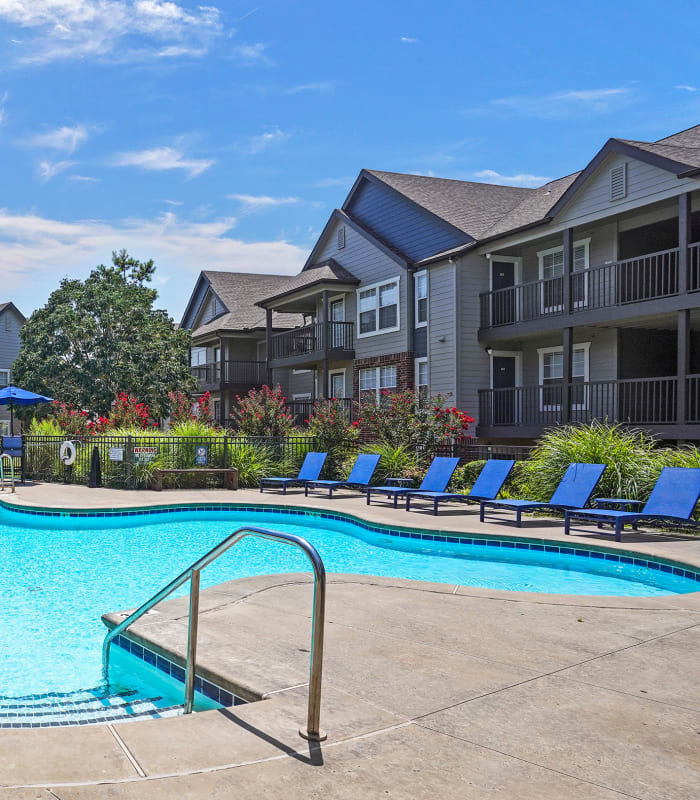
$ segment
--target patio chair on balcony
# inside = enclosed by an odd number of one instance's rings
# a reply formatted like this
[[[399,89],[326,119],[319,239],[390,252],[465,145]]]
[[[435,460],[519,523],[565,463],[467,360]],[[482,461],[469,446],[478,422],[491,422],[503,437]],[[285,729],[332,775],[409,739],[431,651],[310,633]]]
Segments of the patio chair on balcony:
[[[588,502],[606,467],[604,464],[591,464],[571,463],[567,469],[549,502],[541,502],[517,499],[487,500],[480,501],[480,521],[484,522],[485,508],[492,508],[512,510],[516,511],[516,526],[521,527],[522,513],[543,510],[563,511],[583,508]]]
[[[305,487],[305,495],[308,496],[310,488],[319,488],[328,490],[328,496],[332,497],[333,491],[339,489],[343,488],[366,489],[369,485],[380,458],[379,454],[366,453],[359,454],[346,481],[336,480],[319,480],[306,482]]]
[[[471,490],[468,495],[457,493],[416,490],[406,493],[406,511],[410,511],[412,499],[419,498],[433,501],[433,514],[437,516],[439,503],[452,501],[474,503],[484,500],[497,498],[515,463],[515,460],[507,460],[489,459],[481,470]]]
[[[647,502],[640,511],[627,511],[598,508],[592,509],[579,508],[565,511],[565,534],[570,535],[571,522],[576,519],[597,523],[599,528],[603,522],[614,526],[615,541],[621,541],[621,534],[626,524],[636,525],[640,521],[656,521],[695,524],[692,515],[700,497],[700,468],[665,467],[661,472]],[[623,499],[619,504],[625,504]]]
[[[264,488],[281,487],[283,494],[286,494],[288,486],[303,486],[309,481],[313,481],[318,480],[321,471],[327,457],[327,453],[309,452],[306,456],[297,476],[293,478],[287,477],[265,477],[260,480],[259,490],[263,494]]]
[[[398,486],[367,487],[366,500],[367,504],[371,504],[371,493],[382,494],[392,498],[394,508],[397,507],[399,497],[403,497],[418,492],[436,492],[441,493],[445,491],[460,460],[458,457],[435,457],[432,462],[419,488],[414,489]]]

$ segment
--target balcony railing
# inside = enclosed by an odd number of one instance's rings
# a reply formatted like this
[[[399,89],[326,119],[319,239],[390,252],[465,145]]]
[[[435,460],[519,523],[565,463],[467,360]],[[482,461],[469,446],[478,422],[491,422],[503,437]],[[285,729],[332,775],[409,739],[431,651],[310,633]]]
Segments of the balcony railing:
[[[674,248],[573,273],[569,276],[571,311],[576,312],[617,306],[676,295],[679,290],[679,248]],[[551,278],[518,284],[511,287],[480,294],[481,328],[488,328],[517,323],[564,313],[564,275]],[[688,246],[688,291],[700,290],[700,242]]]
[[[568,388],[569,411],[568,418],[570,422],[589,422],[594,419],[642,425],[668,425],[677,423],[678,380],[674,377],[659,377],[608,381],[574,382],[566,387],[561,383],[483,390],[479,391],[479,425],[487,427],[511,426],[526,427],[545,427],[562,423],[566,417],[564,413],[565,388]],[[686,419],[679,422],[700,422],[700,376],[689,376],[686,380]]]
[[[350,322],[328,322],[311,324],[278,334],[271,337],[270,357],[272,361],[300,356],[313,356],[317,354],[320,358],[323,353],[330,351],[343,352],[349,355],[354,352],[354,324]]]
[[[225,385],[234,386],[259,386],[267,382],[267,363],[263,361],[226,360],[221,362],[214,362],[191,367],[192,375],[199,381],[200,387]]]

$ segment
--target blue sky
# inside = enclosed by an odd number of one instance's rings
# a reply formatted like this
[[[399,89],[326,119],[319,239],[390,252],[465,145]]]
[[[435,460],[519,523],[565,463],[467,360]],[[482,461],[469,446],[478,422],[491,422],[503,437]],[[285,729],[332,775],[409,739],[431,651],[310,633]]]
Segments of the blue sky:
[[[653,140],[700,122],[700,63],[697,36],[700,12],[695,2],[517,2],[479,3],[447,0],[387,2],[220,2],[205,6],[182,0],[0,0],[0,147],[3,178],[0,187],[0,301],[13,300],[25,314],[42,304],[63,275],[82,277],[97,263],[109,261],[111,250],[126,247],[135,257],[156,259],[161,304],[179,319],[200,268],[290,273],[299,269],[332,209],[340,204],[361,167],[530,186],[581,169],[609,136]]]

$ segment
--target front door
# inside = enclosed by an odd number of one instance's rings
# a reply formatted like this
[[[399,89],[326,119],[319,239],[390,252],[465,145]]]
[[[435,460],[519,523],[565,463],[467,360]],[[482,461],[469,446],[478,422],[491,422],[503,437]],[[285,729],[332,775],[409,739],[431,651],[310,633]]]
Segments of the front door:
[[[344,372],[335,372],[330,374],[330,398],[345,398],[345,373]]]
[[[344,322],[344,318],[345,304],[343,298],[332,301],[330,304],[330,321],[333,323],[340,322]],[[343,349],[344,331],[344,325],[331,325],[331,348]]]
[[[516,393],[513,389],[516,385],[516,356],[492,356],[493,390],[493,417],[495,425],[513,425],[516,421]]]
[[[515,263],[510,261],[501,261],[493,260],[492,265],[492,288],[495,293],[491,295],[492,301],[492,325],[498,325],[509,324],[515,321],[516,302],[515,297]]]

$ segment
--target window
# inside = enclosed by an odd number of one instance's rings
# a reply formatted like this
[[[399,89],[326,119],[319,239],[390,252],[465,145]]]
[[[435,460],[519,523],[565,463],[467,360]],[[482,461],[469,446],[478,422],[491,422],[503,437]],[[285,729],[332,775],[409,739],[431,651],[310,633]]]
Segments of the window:
[[[561,406],[563,381],[563,347],[552,347],[538,349],[539,359],[540,389],[540,400],[541,410],[546,411],[558,410]],[[572,362],[572,408],[580,410],[587,408],[587,401],[585,385],[589,379],[589,351],[590,343],[583,343],[573,347]]]
[[[396,365],[359,369],[359,382],[360,398],[366,398],[374,395],[376,402],[380,402],[383,396],[383,392],[393,392],[397,386],[397,369]]]
[[[560,312],[563,308],[563,280],[553,280],[564,275],[564,256],[563,247],[562,246],[538,252],[539,268],[539,278],[546,282],[541,285],[541,305],[544,313],[551,313]],[[573,272],[580,272],[589,269],[589,250],[590,238],[573,243]],[[577,281],[574,285],[574,303],[585,305],[586,299],[587,283]]]
[[[415,284],[415,327],[422,327],[427,325],[428,319],[428,275],[427,271],[422,271],[415,274],[414,278]]]
[[[218,399],[213,402],[213,413],[214,421],[217,422],[221,419],[221,403]]]
[[[611,201],[621,199],[626,196],[626,163],[624,163],[611,169],[610,174],[610,197]]]
[[[6,369],[2,369],[0,372],[0,386],[6,386],[10,385],[10,370]]]
[[[386,332],[399,330],[399,278],[389,282],[377,284],[357,291],[358,297],[358,337],[373,335]]]
[[[10,435],[9,422],[10,421],[6,421],[2,420],[1,422],[0,420],[0,435],[4,436],[9,435]]]
[[[415,381],[416,393],[418,405],[423,406],[429,401],[429,388],[428,365],[427,357],[423,357],[415,360]]]
[[[207,347],[192,347],[191,350],[191,366],[196,366],[203,365],[207,363]]]

